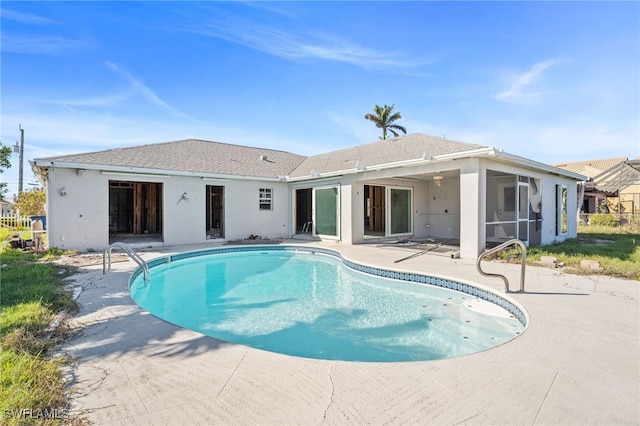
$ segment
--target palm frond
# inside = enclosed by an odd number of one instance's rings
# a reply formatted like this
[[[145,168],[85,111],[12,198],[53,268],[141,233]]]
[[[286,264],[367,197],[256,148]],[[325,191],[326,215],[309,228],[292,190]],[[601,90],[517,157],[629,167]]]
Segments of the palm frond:
[[[365,114],[365,119],[369,120],[375,123],[377,127],[382,129],[382,135],[379,139],[387,139],[387,129],[396,137],[400,135],[393,129],[401,130],[406,135],[406,129],[402,126],[393,123],[401,118],[401,114],[398,112],[393,113],[394,103],[390,106],[385,104],[384,106],[374,105],[374,114],[369,113]]]
[[[397,133],[393,130],[395,129],[400,131],[405,134],[407,133],[406,128],[402,126],[394,124],[392,124],[387,126],[387,128],[391,131],[397,136]]]

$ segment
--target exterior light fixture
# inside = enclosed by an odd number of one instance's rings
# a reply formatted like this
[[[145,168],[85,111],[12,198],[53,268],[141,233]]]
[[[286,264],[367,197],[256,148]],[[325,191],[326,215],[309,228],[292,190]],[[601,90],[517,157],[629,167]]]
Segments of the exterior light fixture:
[[[187,199],[188,201],[189,197],[187,193],[185,192],[184,192],[181,197],[181,199],[186,201]]]
[[[436,186],[439,187],[440,187],[443,181],[443,177],[439,175],[435,175],[433,178],[433,180]]]
[[[62,187],[64,188],[61,188],[59,192],[60,196],[67,196],[68,191],[66,187]]]

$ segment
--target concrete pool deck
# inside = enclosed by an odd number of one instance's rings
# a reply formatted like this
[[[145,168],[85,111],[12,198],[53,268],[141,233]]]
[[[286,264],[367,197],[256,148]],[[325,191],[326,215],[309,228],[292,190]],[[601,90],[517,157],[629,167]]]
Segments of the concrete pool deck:
[[[71,414],[84,414],[93,424],[301,424],[443,424],[576,425],[597,424],[640,424],[640,282],[599,276],[578,276],[543,267],[526,267],[526,292],[507,294],[527,310],[531,324],[521,336],[499,347],[475,354],[446,360],[399,363],[365,363],[303,359],[227,343],[167,323],[140,309],[128,296],[127,281],[136,266],[134,261],[112,263],[111,271],[102,275],[102,264],[83,267],[73,281],[83,289],[78,299],[80,310],[69,322],[76,335],[60,350],[76,359],[69,372],[72,393]],[[335,243],[308,243],[338,250],[351,260],[390,269],[420,272],[474,282],[502,292],[504,284],[500,279],[483,277],[477,272],[473,261],[426,254],[397,263],[393,262],[417,251],[409,249],[368,245],[348,246]],[[510,278],[512,289],[518,288],[520,265],[484,262],[485,271],[502,273]],[[176,252],[212,247],[208,245],[139,250],[145,260]]]

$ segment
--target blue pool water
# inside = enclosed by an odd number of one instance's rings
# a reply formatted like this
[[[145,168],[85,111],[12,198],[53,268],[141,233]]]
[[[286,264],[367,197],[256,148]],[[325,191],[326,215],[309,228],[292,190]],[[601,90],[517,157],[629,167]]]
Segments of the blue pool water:
[[[355,361],[407,361],[449,358],[484,350],[511,340],[524,330],[523,321],[505,309],[472,295],[435,286],[375,276],[356,271],[346,266],[339,257],[318,253],[259,248],[248,251],[202,255],[198,254],[181,260],[161,259],[151,263],[150,283],[145,283],[141,273],[131,279],[131,297],[142,308],[169,322],[222,340],[274,352],[310,358]]]

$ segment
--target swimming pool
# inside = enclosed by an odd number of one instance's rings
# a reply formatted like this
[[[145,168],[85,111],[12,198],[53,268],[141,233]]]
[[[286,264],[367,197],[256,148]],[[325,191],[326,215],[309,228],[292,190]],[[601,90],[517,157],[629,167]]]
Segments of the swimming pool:
[[[523,331],[527,322],[525,312],[512,301],[497,293],[445,278],[405,272],[396,272],[359,264],[343,258],[337,251],[315,247],[270,245],[225,247],[184,253],[155,259],[149,262],[150,280],[145,284],[141,270],[135,270],[130,280],[131,297],[140,307],[169,322],[225,341],[290,355],[322,359],[379,362],[429,360],[456,357],[488,349],[513,339]]]

